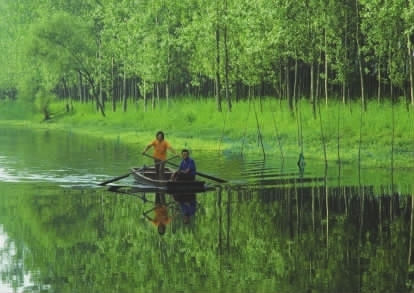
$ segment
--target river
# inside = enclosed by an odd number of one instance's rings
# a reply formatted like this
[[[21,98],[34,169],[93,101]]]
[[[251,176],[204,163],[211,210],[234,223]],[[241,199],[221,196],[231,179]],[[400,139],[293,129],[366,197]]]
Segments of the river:
[[[361,168],[356,164],[339,165],[334,162],[325,163],[305,158],[306,166],[300,170],[297,165],[298,153],[282,159],[278,156],[244,156],[229,152],[192,152],[200,172],[229,181],[223,185],[200,176],[216,188],[196,195],[196,213],[187,225],[170,195],[165,195],[172,221],[166,225],[166,235],[160,236],[155,227],[143,214],[151,215],[156,195],[150,192],[126,193],[109,191],[98,183],[126,173],[131,166],[151,164],[150,160],[139,153],[145,146],[123,144],[120,140],[108,141],[76,135],[69,130],[59,131],[45,129],[8,128],[0,126],[0,273],[0,292],[275,292],[408,292],[413,289],[413,212],[413,169]],[[115,184],[133,185],[133,179],[128,177]]]

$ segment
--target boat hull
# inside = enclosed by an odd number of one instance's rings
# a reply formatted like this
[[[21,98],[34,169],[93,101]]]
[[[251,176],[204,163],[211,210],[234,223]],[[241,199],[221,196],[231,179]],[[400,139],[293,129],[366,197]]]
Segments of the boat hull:
[[[199,180],[191,181],[170,181],[171,176],[174,172],[174,170],[166,166],[164,169],[163,179],[159,179],[156,173],[155,167],[145,167],[132,167],[131,172],[134,176],[135,180],[137,183],[156,187],[160,187],[170,193],[175,192],[193,192],[204,191],[207,189],[204,181],[197,181]]]

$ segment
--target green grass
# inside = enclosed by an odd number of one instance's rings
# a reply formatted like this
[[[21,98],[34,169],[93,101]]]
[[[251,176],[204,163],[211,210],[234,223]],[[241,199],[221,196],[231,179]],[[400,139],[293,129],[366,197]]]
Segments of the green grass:
[[[117,112],[112,112],[108,103],[105,117],[96,111],[94,103],[85,104],[75,103],[73,112],[65,114],[65,103],[53,103],[50,110],[55,114],[50,122],[42,122],[41,113],[33,115],[32,107],[23,104],[7,102],[0,104],[0,116],[4,123],[18,124],[25,120],[25,126],[66,129],[87,135],[119,140],[123,143],[144,145],[153,138],[157,130],[163,130],[166,134],[166,138],[178,149],[185,147],[195,150],[228,152],[248,154],[262,154],[262,142],[266,153],[288,156],[296,156],[302,149],[307,158],[324,159],[324,149],[326,149],[328,161],[356,162],[361,152],[361,161],[362,165],[389,166],[393,141],[395,166],[413,166],[414,156],[414,119],[413,108],[408,112],[404,103],[398,105],[369,103],[367,112],[362,112],[359,103],[345,105],[333,102],[328,105],[321,105],[317,112],[317,119],[313,118],[312,105],[304,99],[297,105],[301,115],[295,115],[290,112],[286,102],[270,98],[263,99],[261,104],[245,101],[234,103],[232,111],[217,112],[214,99],[172,98],[167,106],[164,100],[154,111],[148,104],[147,111],[143,111],[143,104],[128,104],[128,112],[123,112],[119,105]],[[302,135],[304,144],[299,143]],[[223,110],[227,106],[223,102]]]

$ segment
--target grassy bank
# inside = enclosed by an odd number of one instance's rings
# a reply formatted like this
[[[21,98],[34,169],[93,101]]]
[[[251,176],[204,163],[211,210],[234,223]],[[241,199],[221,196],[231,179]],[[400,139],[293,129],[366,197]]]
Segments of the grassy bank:
[[[168,138],[176,148],[188,147],[194,150],[221,152],[231,152],[239,154],[273,154],[281,156],[297,156],[302,150],[307,158],[348,163],[360,161],[362,165],[373,166],[390,166],[393,161],[395,166],[412,167],[414,160],[414,115],[412,109],[409,113],[404,104],[393,105],[370,102],[367,112],[362,112],[358,102],[346,105],[332,102],[328,105],[322,105],[317,110],[317,119],[313,117],[312,108],[308,101],[303,100],[298,104],[299,114],[295,115],[289,111],[287,103],[272,99],[266,99],[259,103],[240,102],[234,104],[232,112],[225,111],[221,113],[217,112],[214,100],[185,100],[171,101],[168,107],[163,101],[157,109],[144,112],[142,104],[129,104],[128,112],[117,111],[112,113],[108,108],[105,117],[96,111],[93,104],[81,104],[75,103],[73,112],[65,113],[65,103],[56,103],[51,105],[51,109],[54,114],[51,121],[43,122],[41,114],[36,114],[30,106],[19,103],[4,102],[0,103],[0,123],[35,128],[63,129],[91,136],[102,137],[111,140],[115,139],[127,144],[146,144],[158,130],[164,130]]]

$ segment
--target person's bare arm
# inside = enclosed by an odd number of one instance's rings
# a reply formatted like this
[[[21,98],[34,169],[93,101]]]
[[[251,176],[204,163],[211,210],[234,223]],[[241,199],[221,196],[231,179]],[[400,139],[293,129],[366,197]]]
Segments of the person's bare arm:
[[[169,148],[175,156],[178,156],[178,153],[174,148],[170,146],[170,148]]]
[[[143,154],[145,154],[152,145],[153,144],[148,144],[144,149],[142,153]]]

